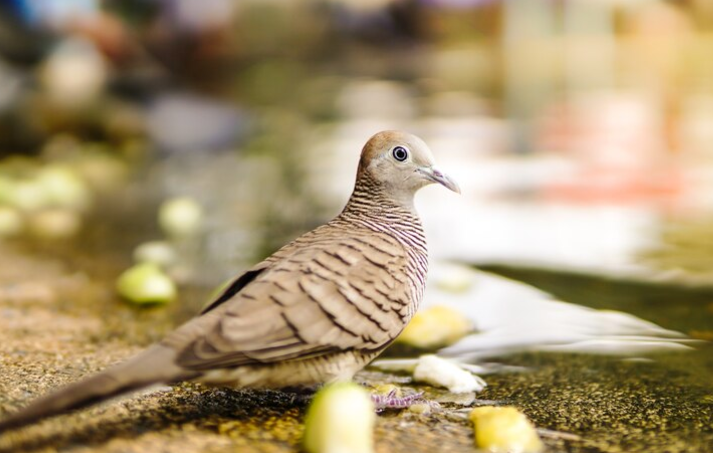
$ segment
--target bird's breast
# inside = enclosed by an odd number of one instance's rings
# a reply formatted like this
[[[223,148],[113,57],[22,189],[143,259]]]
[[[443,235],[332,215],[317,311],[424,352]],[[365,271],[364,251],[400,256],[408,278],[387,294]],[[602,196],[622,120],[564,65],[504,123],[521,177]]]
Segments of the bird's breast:
[[[359,351],[349,351],[302,360],[292,360],[270,364],[245,366],[229,369],[219,369],[208,371],[198,380],[203,383],[213,385],[228,386],[238,388],[276,388],[310,386],[326,383],[350,380],[360,370],[378,355],[378,352],[363,353]]]

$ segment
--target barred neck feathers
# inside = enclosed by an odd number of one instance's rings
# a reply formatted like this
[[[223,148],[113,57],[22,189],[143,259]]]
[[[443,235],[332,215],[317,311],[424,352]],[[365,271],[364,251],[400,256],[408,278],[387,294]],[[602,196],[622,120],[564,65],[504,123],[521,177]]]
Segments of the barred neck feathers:
[[[413,196],[405,200],[398,200],[389,195],[381,185],[377,183],[372,176],[366,173],[360,175],[350,199],[339,218],[348,222],[376,231],[387,233],[406,245],[425,251],[426,247],[425,237],[420,219],[414,208]]]

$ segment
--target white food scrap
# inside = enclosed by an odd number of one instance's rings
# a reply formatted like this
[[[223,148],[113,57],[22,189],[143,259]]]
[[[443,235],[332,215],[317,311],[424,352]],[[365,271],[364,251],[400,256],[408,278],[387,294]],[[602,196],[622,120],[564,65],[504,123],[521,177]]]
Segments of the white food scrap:
[[[465,370],[456,363],[439,357],[435,355],[425,355],[420,357],[413,374],[415,380],[437,386],[443,387],[454,393],[462,393],[482,390],[487,384],[480,378]]]

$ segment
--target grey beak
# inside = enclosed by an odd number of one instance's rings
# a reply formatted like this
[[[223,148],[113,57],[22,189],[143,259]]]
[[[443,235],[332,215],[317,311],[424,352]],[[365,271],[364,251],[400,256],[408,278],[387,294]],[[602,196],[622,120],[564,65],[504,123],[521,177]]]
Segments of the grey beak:
[[[460,187],[454,180],[444,173],[435,167],[429,167],[427,168],[422,168],[421,172],[432,181],[436,183],[440,184],[449,189],[459,194],[461,193]]]

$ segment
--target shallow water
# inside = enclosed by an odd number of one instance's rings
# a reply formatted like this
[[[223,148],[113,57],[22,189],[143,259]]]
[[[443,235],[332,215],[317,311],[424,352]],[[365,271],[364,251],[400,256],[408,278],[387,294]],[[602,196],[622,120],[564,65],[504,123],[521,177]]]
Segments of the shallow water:
[[[708,342],[713,324],[713,288],[700,286],[692,288],[674,284],[646,283],[560,272],[500,267],[491,267],[492,271],[533,284],[563,299],[597,308],[623,310],[703,340],[693,345],[693,350],[685,353],[655,354],[645,359],[625,360],[584,355],[563,355],[545,354],[506,359],[520,365],[534,365],[536,374],[548,368],[552,374],[541,391],[518,393],[522,398],[518,402],[531,408],[544,420],[580,429],[586,445],[593,447],[592,451],[709,451],[713,442],[713,382],[710,378],[713,372],[713,346]]]

